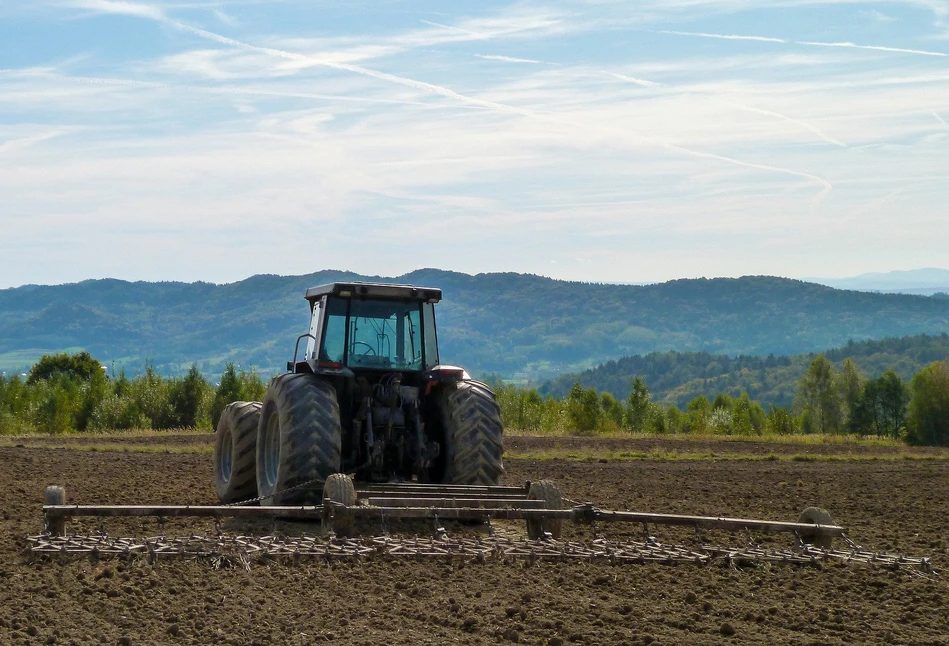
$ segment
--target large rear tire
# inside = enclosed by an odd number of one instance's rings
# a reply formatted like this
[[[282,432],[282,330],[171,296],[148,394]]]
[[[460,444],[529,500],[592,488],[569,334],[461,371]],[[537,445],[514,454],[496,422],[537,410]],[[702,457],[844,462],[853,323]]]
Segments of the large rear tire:
[[[445,454],[444,475],[443,481],[450,484],[497,485],[504,471],[502,459],[502,437],[503,429],[500,417],[500,409],[493,392],[484,384],[476,381],[462,381],[453,386],[448,385],[440,395],[439,406],[445,442],[442,448]]]
[[[256,448],[261,406],[261,402],[252,402],[238,401],[227,405],[222,413],[217,426],[213,461],[215,482],[219,501],[228,504],[257,497],[256,459]]]
[[[264,505],[320,504],[323,482],[331,475],[340,471],[341,461],[341,430],[339,409],[335,389],[325,380],[312,374],[300,373],[281,375],[272,381],[264,398],[259,427],[257,446],[257,486]]]

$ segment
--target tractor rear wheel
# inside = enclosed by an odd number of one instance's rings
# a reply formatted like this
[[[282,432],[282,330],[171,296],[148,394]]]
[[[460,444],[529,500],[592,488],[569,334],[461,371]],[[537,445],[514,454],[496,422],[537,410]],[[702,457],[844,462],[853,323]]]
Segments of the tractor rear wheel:
[[[450,484],[497,485],[504,470],[502,460],[502,426],[499,406],[492,391],[484,384],[474,381],[462,381],[453,386],[448,385],[440,395],[439,405],[444,436],[444,482]]]
[[[256,497],[257,493],[256,464],[256,448],[261,406],[261,402],[252,402],[238,401],[227,405],[222,413],[217,426],[213,461],[215,482],[218,496],[221,502],[226,503],[238,502]]]
[[[306,373],[278,375],[271,383],[264,398],[258,431],[256,468],[258,491],[264,505],[320,504],[323,482],[331,475],[340,471],[341,461],[341,430],[339,409],[335,389],[325,379]]]

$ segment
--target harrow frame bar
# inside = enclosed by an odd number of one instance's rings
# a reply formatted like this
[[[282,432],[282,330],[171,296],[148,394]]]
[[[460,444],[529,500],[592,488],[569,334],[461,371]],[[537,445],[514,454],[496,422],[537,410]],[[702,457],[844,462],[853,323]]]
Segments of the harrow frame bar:
[[[842,536],[845,531],[842,526],[737,518],[605,510],[588,503],[565,509],[546,509],[544,501],[527,499],[530,483],[523,487],[391,483],[362,485],[356,491],[360,504],[348,506],[329,500],[320,505],[276,506],[217,505],[65,505],[65,491],[60,487],[49,487],[43,512],[50,534],[64,536],[66,519],[77,517],[213,517],[295,519],[321,521],[328,527],[337,519],[357,518],[361,519],[502,520],[565,520],[582,524],[602,522],[626,522],[644,524],[691,526],[701,529],[746,530],[766,532],[787,532],[810,536]],[[56,489],[56,495],[50,498],[50,489]]]

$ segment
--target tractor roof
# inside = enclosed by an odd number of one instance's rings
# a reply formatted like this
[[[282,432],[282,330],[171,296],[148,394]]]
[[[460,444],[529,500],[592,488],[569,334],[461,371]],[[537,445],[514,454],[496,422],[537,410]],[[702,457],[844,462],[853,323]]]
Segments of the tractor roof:
[[[308,288],[305,297],[311,303],[325,295],[332,295],[344,298],[369,298],[414,300],[434,303],[440,301],[442,294],[441,289],[393,284],[354,282],[336,282]]]

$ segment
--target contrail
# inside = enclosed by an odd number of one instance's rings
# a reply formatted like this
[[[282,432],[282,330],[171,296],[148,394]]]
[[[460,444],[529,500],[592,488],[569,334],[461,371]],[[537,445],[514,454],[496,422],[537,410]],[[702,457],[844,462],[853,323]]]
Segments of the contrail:
[[[899,53],[905,53],[919,55],[939,57],[949,57],[949,54],[941,52],[880,46],[866,45],[861,45],[850,42],[838,42],[834,43],[826,42],[804,41],[793,41],[794,44],[810,46],[851,48]]]
[[[118,12],[132,14],[161,22],[211,41],[288,60],[345,71],[417,89],[448,98],[464,104],[480,106],[494,111],[522,116],[533,119],[590,129],[579,124],[567,122],[526,109],[467,96],[442,86],[378,71],[358,66],[272,48],[257,46],[173,20],[157,10],[148,6],[109,0],[79,0],[77,4],[90,8],[96,8],[109,12],[109,7],[118,5]],[[820,184],[823,188],[812,203],[817,204],[834,188],[830,182],[812,174],[774,166],[758,164],[720,155],[693,150],[649,137],[638,136],[641,140],[653,143],[669,150],[699,158],[713,159],[729,164],[801,177]]]
[[[448,30],[460,32],[474,37],[480,39],[486,39],[485,35],[478,32],[458,27],[435,22],[427,20],[421,20],[421,23]]]
[[[944,125],[948,127],[949,127],[949,123],[947,123],[935,110],[931,111],[931,112],[934,117]]]
[[[507,105],[466,96],[444,87],[413,79],[398,76],[350,64],[333,61],[271,48],[260,47],[175,21],[168,21],[171,25],[209,40],[294,61],[346,71],[422,90],[461,102],[503,112],[533,117],[537,115],[531,111]]]
[[[699,32],[691,32],[667,30],[662,30],[658,33],[673,35],[689,36],[729,40],[753,41],[766,42],[787,43],[790,42],[784,39],[770,37],[737,35],[730,35]]]
[[[544,62],[539,60],[519,58],[497,55],[487,55],[475,54],[474,56],[482,59],[500,61],[504,62],[538,64]]]
[[[191,91],[214,94],[227,94],[288,98],[319,99],[317,100],[378,104],[424,106],[424,102],[393,99],[370,98],[342,95],[337,95],[271,90],[261,90],[250,87],[211,87],[195,85],[163,83],[99,77],[67,76],[57,76],[63,80],[96,85],[109,85],[155,89],[168,88],[178,90]]]
[[[799,126],[811,132],[823,140],[831,144],[842,147],[847,147],[846,144],[838,140],[827,135],[817,128],[807,123],[777,112],[758,108],[751,106],[725,101],[726,104],[739,109],[781,119]]]
[[[287,59],[327,66],[336,69],[343,70],[423,90],[465,103],[476,105],[501,112],[521,115],[535,119],[565,123],[529,110],[466,96],[444,87],[349,64],[332,62],[300,54],[269,48],[259,47],[201,29],[173,21],[168,21],[175,26],[204,38],[225,44],[260,52]],[[823,188],[813,201],[814,205],[818,205],[833,188],[831,183],[815,175],[774,166],[752,163],[725,156],[693,150],[644,136],[644,140],[651,141],[667,149],[695,157],[712,159],[739,166],[787,174],[808,179],[820,184]],[[578,124],[570,124],[576,128]]]
[[[632,77],[618,73],[608,72],[612,76],[620,80],[636,84],[645,87],[654,87],[659,85],[659,83],[647,80]]]
[[[712,153],[708,153],[685,148],[666,142],[661,142],[662,147],[696,157],[714,159],[732,164],[756,169],[783,173],[808,179],[822,185],[823,189],[812,201],[812,205],[817,206],[833,189],[833,185],[828,181],[818,176],[804,172],[763,164],[748,162]]]
[[[949,57],[949,54],[943,52],[872,45],[863,45],[846,42],[797,41],[771,37],[723,34],[700,32],[691,32],[667,30],[662,30],[657,33],[675,35],[730,40],[768,42],[806,46],[850,48],[888,52],[940,57]]]
[[[8,140],[0,144],[0,154],[5,154],[20,149],[26,148],[33,145],[59,136],[65,133],[62,129],[36,135]]]

